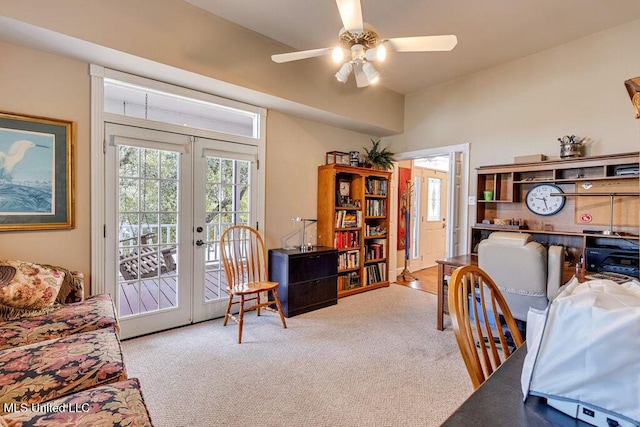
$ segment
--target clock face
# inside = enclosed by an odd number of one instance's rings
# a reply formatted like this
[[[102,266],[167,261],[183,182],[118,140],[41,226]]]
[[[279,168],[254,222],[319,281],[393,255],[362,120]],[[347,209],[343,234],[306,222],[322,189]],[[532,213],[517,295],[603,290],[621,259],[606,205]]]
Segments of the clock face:
[[[535,214],[547,216],[556,214],[563,208],[565,201],[565,197],[559,196],[552,196],[551,194],[563,193],[562,191],[558,186],[550,184],[541,184],[532,188],[526,195],[526,206]]]
[[[339,184],[339,194],[342,196],[349,196],[350,192],[350,183],[346,181],[340,181]]]

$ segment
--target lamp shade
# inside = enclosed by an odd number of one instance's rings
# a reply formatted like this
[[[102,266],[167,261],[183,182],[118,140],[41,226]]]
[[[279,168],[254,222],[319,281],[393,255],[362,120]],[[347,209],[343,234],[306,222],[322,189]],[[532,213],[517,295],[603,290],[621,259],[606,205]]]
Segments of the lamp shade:
[[[367,50],[365,54],[365,58],[369,61],[378,61],[382,62],[386,59],[387,51],[385,46],[381,42],[377,47]]]
[[[379,80],[379,74],[378,72],[373,66],[370,62],[366,62],[365,64],[364,62],[362,69],[366,76],[369,83],[374,84]]]
[[[335,75],[336,79],[342,83],[346,83],[347,80],[349,76],[352,71],[352,64],[349,62],[345,63],[344,63],[337,73]]]

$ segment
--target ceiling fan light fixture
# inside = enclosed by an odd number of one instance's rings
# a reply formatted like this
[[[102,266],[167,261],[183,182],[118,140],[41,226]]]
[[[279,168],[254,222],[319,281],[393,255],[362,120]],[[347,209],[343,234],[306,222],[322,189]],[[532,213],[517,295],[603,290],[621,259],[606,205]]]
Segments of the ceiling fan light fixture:
[[[344,52],[342,48],[340,47],[335,47],[332,52],[332,59],[334,63],[340,63],[343,61],[344,57]]]
[[[348,79],[348,78],[352,71],[352,64],[349,62],[345,62],[339,70],[335,75],[336,79],[340,82],[345,84]]]
[[[365,58],[369,61],[377,61],[382,62],[386,59],[387,51],[385,46],[381,43],[376,47],[372,49],[367,50],[365,54]]]
[[[419,52],[450,51],[457,45],[457,37],[453,35],[417,36],[410,37],[388,38],[381,38],[374,27],[362,20],[362,13],[361,0],[335,0],[343,27],[338,34],[338,46],[271,55],[272,60],[277,63],[289,62],[304,59],[331,55],[335,64],[342,64],[335,75],[338,81],[345,83],[352,73],[358,88],[362,88],[378,82],[381,76],[371,63],[375,61],[383,62],[387,55],[387,49],[397,52]]]
[[[374,84],[378,82],[380,76],[379,73],[375,68],[370,62],[367,62],[363,64],[362,69],[366,77],[370,84]]]

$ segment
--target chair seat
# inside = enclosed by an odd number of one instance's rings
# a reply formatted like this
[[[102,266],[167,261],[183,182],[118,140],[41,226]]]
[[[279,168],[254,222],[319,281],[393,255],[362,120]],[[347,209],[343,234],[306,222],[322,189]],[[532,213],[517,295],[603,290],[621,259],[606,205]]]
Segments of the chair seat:
[[[242,225],[236,225],[225,230],[220,239],[220,253],[228,284],[227,290],[229,297],[223,325],[226,326],[229,319],[233,320],[238,326],[238,343],[242,343],[242,336],[243,322],[245,311],[256,311],[259,317],[261,313],[261,309],[278,312],[283,328],[287,328],[277,291],[279,284],[268,280],[267,261],[264,242],[257,230],[251,227]],[[233,305],[238,305],[239,309],[237,318],[231,311]],[[266,300],[262,302],[263,293],[267,293]],[[250,301],[251,305],[245,306]],[[272,299],[269,299],[269,291]],[[276,309],[271,308],[275,304]]]
[[[252,294],[258,292],[267,291],[271,291],[277,289],[279,285],[277,282],[263,281],[259,282],[250,282],[245,284],[235,285],[234,284],[233,288],[229,287],[227,289],[228,292],[231,292],[236,295],[243,295]]]

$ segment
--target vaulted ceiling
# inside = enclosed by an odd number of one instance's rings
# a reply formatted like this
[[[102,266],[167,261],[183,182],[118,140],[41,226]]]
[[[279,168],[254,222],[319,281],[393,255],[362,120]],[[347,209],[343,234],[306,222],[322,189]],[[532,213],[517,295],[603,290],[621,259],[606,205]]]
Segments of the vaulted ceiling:
[[[408,94],[506,62],[530,55],[640,18],[640,1],[634,0],[454,0],[361,0],[364,20],[375,27],[382,38],[448,34],[455,34],[458,38],[458,45],[450,52],[405,53],[391,52],[384,64],[375,64],[381,75],[380,84],[401,94]],[[272,54],[335,46],[342,23],[334,0],[272,0],[266,1],[244,0],[185,0],[190,3],[256,32],[283,43],[282,49]],[[326,57],[308,59],[304,61],[331,61]],[[278,66],[289,67],[293,65],[285,63]],[[355,84],[352,78],[345,84]]]

